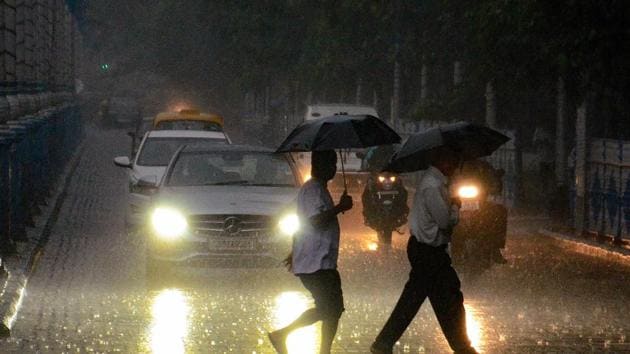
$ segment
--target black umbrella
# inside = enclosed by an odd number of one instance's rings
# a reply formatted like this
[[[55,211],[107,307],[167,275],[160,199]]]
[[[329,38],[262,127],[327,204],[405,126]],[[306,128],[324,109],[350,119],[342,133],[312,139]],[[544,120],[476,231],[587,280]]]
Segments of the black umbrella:
[[[410,172],[426,169],[430,164],[430,152],[443,147],[448,147],[459,155],[462,160],[470,160],[490,155],[506,142],[510,140],[510,138],[493,129],[477,124],[465,122],[460,122],[430,129],[424,132],[412,135],[392,158],[385,170],[399,173]]]
[[[401,137],[391,128],[381,120],[373,116],[367,115],[336,115],[328,117],[305,121],[293,130],[277,150],[277,152],[297,152],[318,151],[342,149],[359,148],[400,143]],[[342,158],[342,172],[344,176],[344,188],[345,186],[345,172]]]

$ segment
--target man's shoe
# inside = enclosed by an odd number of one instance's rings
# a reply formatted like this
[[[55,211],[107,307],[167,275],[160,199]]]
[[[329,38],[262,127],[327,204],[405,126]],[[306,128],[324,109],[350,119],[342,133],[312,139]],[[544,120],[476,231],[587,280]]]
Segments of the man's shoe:
[[[392,348],[387,349],[380,346],[376,343],[373,343],[370,348],[370,352],[373,354],[391,354],[393,353]]]
[[[280,333],[278,332],[280,331],[274,331],[276,332],[272,332],[268,333],[268,337],[272,345],[278,354],[288,354],[288,350],[286,344],[286,336]]]

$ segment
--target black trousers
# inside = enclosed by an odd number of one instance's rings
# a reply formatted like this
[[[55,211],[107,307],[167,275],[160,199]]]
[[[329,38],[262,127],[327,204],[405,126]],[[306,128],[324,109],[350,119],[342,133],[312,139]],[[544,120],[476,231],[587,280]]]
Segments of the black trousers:
[[[446,247],[433,247],[418,242],[415,237],[411,235],[407,249],[408,257],[412,268],[407,282],[397,304],[382,330],[376,339],[375,345],[382,348],[392,348],[402,335],[418,312],[424,300],[428,297],[444,334],[451,348],[457,353],[474,353],[466,332],[465,310],[463,304],[463,295],[460,290],[460,281],[455,271],[451,265],[451,259],[446,251]]]
[[[314,273],[308,274],[300,274],[299,277],[304,286],[311,294],[314,300],[316,309],[326,318],[339,318],[344,310],[344,303],[340,275],[336,269],[332,270],[319,270]]]

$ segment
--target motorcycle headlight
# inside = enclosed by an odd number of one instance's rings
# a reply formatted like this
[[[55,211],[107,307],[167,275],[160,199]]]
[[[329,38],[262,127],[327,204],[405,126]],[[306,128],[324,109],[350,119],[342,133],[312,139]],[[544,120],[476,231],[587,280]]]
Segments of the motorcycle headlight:
[[[154,230],[158,236],[164,239],[174,239],[182,236],[188,227],[188,222],[182,213],[172,208],[158,207],[153,212],[151,216],[151,223]]]
[[[284,235],[292,237],[300,228],[300,222],[298,216],[293,213],[284,216],[280,219],[278,225],[279,229]]]
[[[465,186],[460,186],[458,189],[458,196],[463,199],[472,199],[478,197],[479,193],[479,189],[477,186],[473,185],[463,185]]]

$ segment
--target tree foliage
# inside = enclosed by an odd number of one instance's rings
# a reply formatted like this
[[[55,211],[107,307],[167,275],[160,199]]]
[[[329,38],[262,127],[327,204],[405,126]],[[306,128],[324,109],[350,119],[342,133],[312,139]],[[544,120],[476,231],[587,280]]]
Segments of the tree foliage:
[[[528,117],[542,124],[551,121],[554,89],[558,76],[565,78],[573,102],[578,102],[592,91],[600,108],[612,116],[628,117],[630,65],[630,2],[623,0],[601,0],[597,1],[497,0],[462,1],[458,0],[391,1],[377,0],[314,1],[300,0],[222,1],[180,0],[95,0],[89,3],[87,33],[89,42],[96,53],[112,58],[128,71],[139,70],[154,71],[207,93],[215,101],[230,107],[241,103],[244,92],[263,92],[268,87],[292,87],[299,81],[302,96],[311,91],[319,99],[352,98],[359,79],[364,83],[367,92],[376,91],[381,98],[381,111],[387,110],[392,89],[393,62],[397,60],[402,66],[403,114],[408,117],[479,118],[483,115],[483,88],[490,79],[496,84],[500,102],[499,119],[505,125],[514,125]],[[429,67],[430,106],[420,107],[418,103],[420,74],[423,63]],[[464,70],[464,82],[456,88],[451,80],[454,61],[460,61]]]

